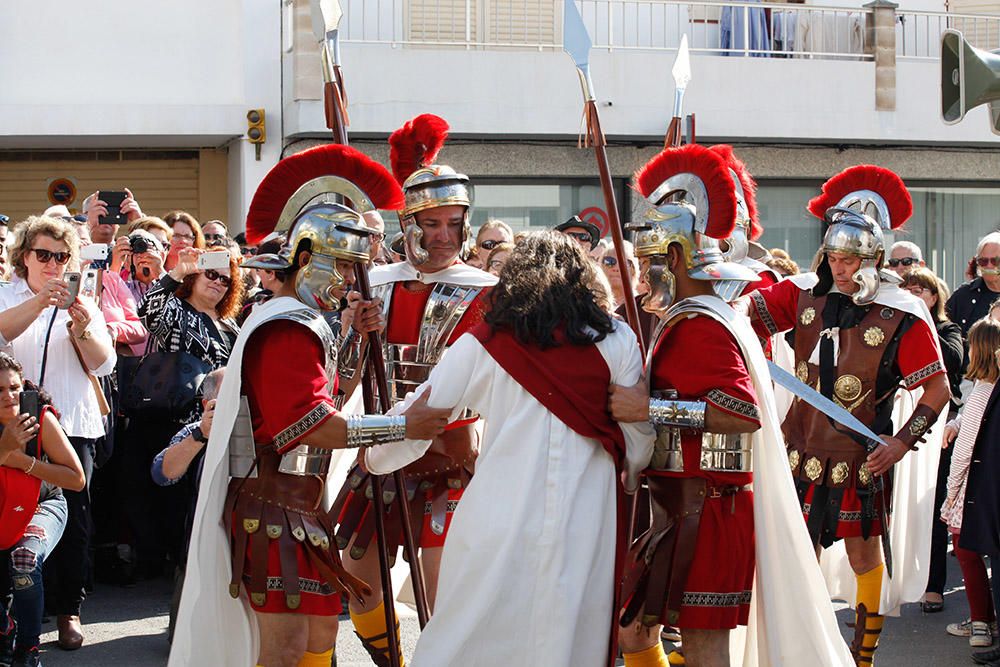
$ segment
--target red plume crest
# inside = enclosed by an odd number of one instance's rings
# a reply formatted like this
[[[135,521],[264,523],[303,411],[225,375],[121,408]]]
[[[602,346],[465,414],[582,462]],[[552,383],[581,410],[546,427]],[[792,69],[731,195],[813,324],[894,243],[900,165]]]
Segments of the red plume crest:
[[[735,188],[724,159],[716,152],[701,144],[688,144],[677,148],[667,148],[653,158],[634,174],[635,185],[643,196],[647,197],[668,178],[683,173],[690,173],[698,177],[705,185],[709,201],[709,214],[705,234],[717,239],[727,238],[734,230],[737,211]]]
[[[858,165],[849,168],[832,177],[823,185],[821,194],[809,201],[808,210],[819,219],[823,219],[827,210],[836,206],[839,201],[851,193],[862,190],[870,190],[880,195],[888,207],[892,229],[899,229],[911,217],[913,210],[911,197],[902,179],[891,170],[873,165]]]
[[[357,150],[343,145],[328,144],[320,146],[295,154],[280,161],[271,169],[258,186],[249,209],[246,224],[246,232],[248,243],[258,243],[275,228],[283,208],[298,188],[312,179],[324,176],[338,176],[353,183],[369,197],[377,209],[395,210],[403,207],[403,192],[385,167]]]
[[[444,119],[432,114],[422,114],[412,119],[390,135],[389,139],[390,149],[390,164],[394,177],[401,186],[414,171],[434,163],[448,136],[449,125]]]
[[[757,184],[744,163],[736,156],[731,145],[722,144],[713,146],[710,148],[721,155],[728,165],[737,175],[744,193],[744,199],[749,215],[751,228],[750,233],[750,240],[757,241],[764,231],[759,221],[756,200]]]

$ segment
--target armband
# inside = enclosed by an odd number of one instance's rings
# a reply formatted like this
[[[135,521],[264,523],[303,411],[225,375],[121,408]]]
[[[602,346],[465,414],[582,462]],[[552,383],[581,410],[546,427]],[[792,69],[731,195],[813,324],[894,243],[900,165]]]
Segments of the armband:
[[[361,335],[352,328],[349,328],[348,333],[343,337],[338,352],[338,375],[343,379],[347,380],[352,379],[359,366],[361,342]]]
[[[368,415],[352,415],[347,417],[347,447],[368,447],[405,440],[406,420],[404,416]]]
[[[705,425],[706,401],[684,401],[672,399],[651,398],[649,402],[649,422],[655,426],[667,426],[699,430],[703,430]]]
[[[929,406],[924,404],[918,404],[911,415],[910,419],[902,427],[895,437],[903,442],[910,449],[916,451],[916,444],[923,441],[923,436],[928,432],[939,417],[939,413]]]

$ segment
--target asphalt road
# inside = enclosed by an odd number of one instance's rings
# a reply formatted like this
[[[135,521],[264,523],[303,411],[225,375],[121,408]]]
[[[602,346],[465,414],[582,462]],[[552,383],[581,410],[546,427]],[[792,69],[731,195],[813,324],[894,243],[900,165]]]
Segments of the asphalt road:
[[[167,615],[172,583],[166,579],[143,583],[132,589],[102,586],[89,597],[84,607],[86,643],[78,652],[64,652],[57,648],[54,619],[43,628],[43,664],[47,667],[161,666],[166,664],[169,648],[166,638]],[[920,667],[927,665],[971,665],[967,639],[946,635],[945,626],[949,623],[964,620],[968,610],[957,562],[949,557],[949,585],[944,613],[923,615],[917,605],[904,606],[901,618],[887,620],[876,664],[881,666]],[[337,644],[339,667],[370,667],[371,663],[354,634],[349,620],[343,620]],[[401,612],[401,627],[405,655],[411,655],[419,633],[415,615],[407,609]],[[837,615],[843,623],[853,620],[853,613],[843,608]],[[845,639],[852,632],[844,626]]]

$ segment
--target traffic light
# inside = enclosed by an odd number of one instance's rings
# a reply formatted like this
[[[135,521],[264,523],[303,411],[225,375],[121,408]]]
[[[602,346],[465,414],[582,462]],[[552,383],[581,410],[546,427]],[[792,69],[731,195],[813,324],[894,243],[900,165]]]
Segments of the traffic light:
[[[247,134],[248,139],[251,144],[255,145],[255,155],[258,162],[261,158],[261,146],[266,140],[266,129],[265,110],[261,108],[259,109],[251,109],[246,113],[248,127]]]

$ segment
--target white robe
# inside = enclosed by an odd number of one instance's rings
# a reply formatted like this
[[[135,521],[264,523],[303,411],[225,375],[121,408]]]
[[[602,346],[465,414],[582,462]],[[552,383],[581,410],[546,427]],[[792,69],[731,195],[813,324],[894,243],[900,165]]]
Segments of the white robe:
[[[560,421],[500,367],[474,336],[465,334],[447,352],[429,377],[431,407],[473,408],[485,418],[486,429],[474,477],[457,508],[443,552],[435,612],[419,639],[412,662],[413,667],[540,665],[548,667],[598,667],[605,664],[612,616],[616,530],[616,478],[613,460],[598,441],[580,436]],[[634,386],[641,373],[641,360],[633,332],[620,322],[613,333],[596,345],[610,368],[612,383]],[[365,461],[371,471],[385,474],[421,457],[430,441],[408,441],[369,449]],[[621,424],[627,444],[627,465],[631,489],[652,454],[653,431],[649,424]],[[403,404],[424,391],[422,386]]]

